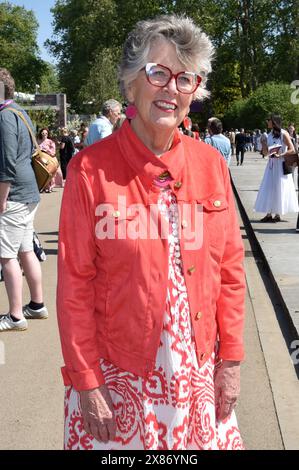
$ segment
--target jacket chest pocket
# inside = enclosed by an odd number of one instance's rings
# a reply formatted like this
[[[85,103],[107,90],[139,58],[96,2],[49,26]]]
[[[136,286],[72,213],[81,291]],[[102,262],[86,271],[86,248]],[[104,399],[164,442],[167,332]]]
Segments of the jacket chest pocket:
[[[138,236],[139,234],[138,228],[140,222],[138,212],[131,209],[131,207],[119,206],[119,204],[109,203],[105,203],[97,206],[96,211],[96,215],[97,219],[95,232],[96,238],[96,243],[102,256],[111,258],[115,256],[124,261],[132,259],[135,255],[137,251]]]
[[[207,237],[208,235],[209,243],[211,246],[216,248],[221,251],[224,249],[226,238],[227,225],[228,209],[228,204],[224,195],[222,194],[214,194],[210,198],[203,200],[197,202],[203,206],[203,221],[205,228],[204,232]]]

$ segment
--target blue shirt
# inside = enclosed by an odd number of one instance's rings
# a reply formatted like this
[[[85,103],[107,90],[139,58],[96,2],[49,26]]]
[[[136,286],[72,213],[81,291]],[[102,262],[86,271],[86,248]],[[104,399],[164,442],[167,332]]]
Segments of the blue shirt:
[[[205,143],[209,144],[214,147],[222,154],[225,159],[228,166],[229,166],[231,157],[231,144],[229,139],[222,134],[214,134],[213,136],[209,136],[205,139]]]
[[[84,142],[86,146],[92,145],[94,143],[111,134],[112,132],[113,127],[111,123],[108,118],[104,116],[99,116],[101,117],[97,119],[90,125],[89,130]]]

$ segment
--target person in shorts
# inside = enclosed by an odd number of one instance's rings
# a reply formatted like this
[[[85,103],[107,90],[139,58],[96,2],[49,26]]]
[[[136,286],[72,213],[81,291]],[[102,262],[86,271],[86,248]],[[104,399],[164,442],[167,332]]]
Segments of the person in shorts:
[[[10,108],[16,109],[22,113],[32,127],[29,116],[13,101],[15,86],[13,78],[5,68],[0,68],[0,81],[3,94],[0,98],[0,259],[9,305],[9,313],[0,316],[0,332],[14,330],[18,331],[26,330],[28,326],[27,319],[39,319],[48,317],[48,312],[43,302],[42,281],[42,276],[39,262],[33,251],[33,227],[34,219],[40,199],[40,195],[31,163],[31,159],[33,148],[29,132],[22,120]],[[22,306],[22,273],[21,266],[25,275],[30,291],[31,299],[29,304]]]

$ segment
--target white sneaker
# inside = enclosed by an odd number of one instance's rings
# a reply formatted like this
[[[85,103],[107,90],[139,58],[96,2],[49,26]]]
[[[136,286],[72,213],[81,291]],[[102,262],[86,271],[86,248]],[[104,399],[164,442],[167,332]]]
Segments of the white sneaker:
[[[24,306],[23,307],[23,314],[26,320],[27,319],[47,319],[48,317],[48,311],[46,307],[45,306],[40,309],[36,310],[31,309],[29,306],[29,304],[28,304]]]
[[[10,313],[6,315],[0,316],[0,332],[7,331],[22,331],[27,330],[28,326],[27,320],[25,318],[18,321],[13,321],[11,318]]]

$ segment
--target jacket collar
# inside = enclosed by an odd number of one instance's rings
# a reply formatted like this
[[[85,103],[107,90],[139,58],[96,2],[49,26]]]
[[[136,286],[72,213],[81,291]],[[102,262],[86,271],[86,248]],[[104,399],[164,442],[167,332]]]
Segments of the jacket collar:
[[[111,122],[106,116],[102,115],[100,115],[98,119],[98,120],[102,120],[104,121],[111,126],[112,129],[113,126]]]
[[[167,170],[170,174],[174,181],[180,180],[185,162],[185,156],[184,147],[180,132],[176,129],[172,146],[170,150],[166,152],[159,158],[146,147],[133,131],[128,120],[126,120],[120,129],[117,134],[118,144],[126,161],[141,180],[147,190],[152,186],[153,179],[162,173]]]

